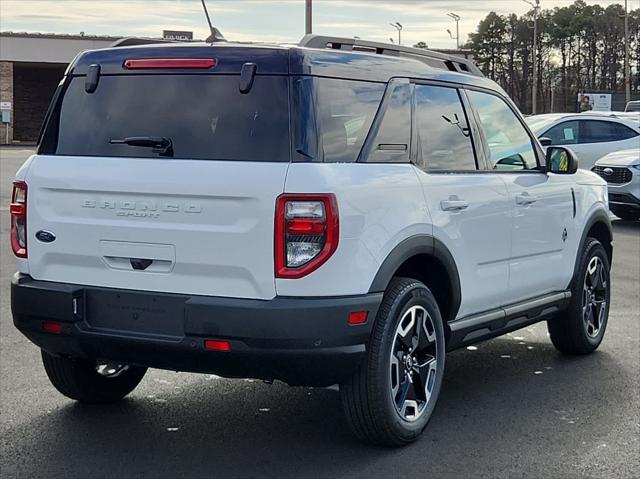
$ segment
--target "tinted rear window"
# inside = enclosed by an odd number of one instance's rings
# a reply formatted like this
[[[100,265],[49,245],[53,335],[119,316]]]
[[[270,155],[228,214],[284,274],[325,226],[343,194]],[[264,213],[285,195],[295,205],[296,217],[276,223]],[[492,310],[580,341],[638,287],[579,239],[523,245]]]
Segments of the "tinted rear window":
[[[238,87],[239,77],[234,75],[127,75],[123,76],[102,76],[94,93],[85,93],[85,77],[73,78],[62,102],[56,155],[69,155],[162,158],[149,147],[137,147],[120,144],[110,144],[110,140],[144,136],[165,137],[172,140],[175,158],[253,161],[290,161],[288,82],[287,76],[257,76],[249,94],[241,94]]]

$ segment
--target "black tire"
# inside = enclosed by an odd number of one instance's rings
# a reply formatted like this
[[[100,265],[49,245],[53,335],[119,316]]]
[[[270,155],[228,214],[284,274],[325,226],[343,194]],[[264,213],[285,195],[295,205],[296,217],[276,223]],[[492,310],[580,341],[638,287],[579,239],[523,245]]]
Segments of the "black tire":
[[[96,371],[96,362],[92,361],[54,356],[42,350],[42,359],[46,373],[54,387],[61,393],[67,397],[83,403],[92,404],[101,404],[117,402],[134,390],[146,373],[146,368],[131,366],[116,377],[107,377],[100,374]]]
[[[611,208],[611,211],[619,218],[623,220],[630,221],[634,221],[640,219],[640,211],[636,211],[627,209]]]
[[[568,308],[560,315],[549,320],[547,324],[551,340],[557,350],[565,354],[576,355],[588,354],[596,350],[599,346],[604,336],[608,319],[611,286],[609,261],[606,251],[600,242],[594,238],[587,238],[579,263],[578,269],[571,288],[572,297]],[[597,264],[598,260],[602,265],[602,276],[605,282],[604,288],[593,293],[598,298],[605,301],[604,305],[600,304],[604,310],[601,315],[599,306],[585,306],[590,300],[590,295],[586,286],[589,264]],[[596,331],[589,320],[593,321],[596,316],[600,318],[598,322],[599,326]],[[593,316],[588,316],[590,310]]]
[[[394,447],[407,445],[417,439],[426,426],[433,413],[441,388],[445,362],[445,343],[443,322],[436,300],[429,289],[422,282],[406,278],[394,278],[388,287],[376,318],[369,344],[367,357],[353,376],[340,386],[342,404],[350,429],[362,441],[371,444]],[[435,346],[435,356],[427,355],[413,363],[415,370],[408,369],[400,371],[400,364],[404,367],[411,366],[412,361],[404,362],[397,360],[402,351],[395,350],[402,340],[398,335],[401,320],[406,324],[408,314],[416,307],[418,311],[410,323],[415,324],[416,344],[414,354],[419,358],[420,325],[426,325],[424,331],[430,336],[428,348]],[[412,387],[416,384],[414,394],[418,394],[420,384],[424,384],[424,390],[431,386],[430,395],[423,401],[416,400],[415,418],[407,419],[405,414],[397,409],[397,392],[392,391],[394,377],[399,377],[396,381],[398,391],[402,393],[407,371],[416,376],[410,382]],[[419,371],[424,371],[425,363],[435,367],[435,372],[428,370],[424,377]],[[401,395],[403,406],[408,395]],[[394,376],[392,363],[396,364]],[[400,385],[400,374],[404,380]]]

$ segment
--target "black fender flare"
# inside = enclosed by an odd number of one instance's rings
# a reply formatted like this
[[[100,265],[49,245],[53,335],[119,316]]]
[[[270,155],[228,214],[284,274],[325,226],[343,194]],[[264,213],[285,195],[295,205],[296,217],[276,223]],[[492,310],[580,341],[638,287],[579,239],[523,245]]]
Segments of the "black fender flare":
[[[445,321],[450,321],[455,319],[461,303],[461,290],[460,279],[457,266],[451,253],[444,243],[430,235],[414,235],[397,244],[382,263],[369,288],[369,293],[375,293],[384,292],[399,267],[410,258],[417,255],[430,255],[440,262],[447,272],[450,293],[451,309],[449,316]]]
[[[574,271],[569,288],[573,285],[577,274],[582,253],[588,237],[588,233],[596,223],[600,223],[604,224],[608,232],[610,245],[603,245],[607,251],[609,257],[610,267],[611,267],[613,252],[612,244],[613,240],[613,234],[610,217],[607,212],[602,209],[597,209],[589,216],[583,229],[576,256],[574,263]]]

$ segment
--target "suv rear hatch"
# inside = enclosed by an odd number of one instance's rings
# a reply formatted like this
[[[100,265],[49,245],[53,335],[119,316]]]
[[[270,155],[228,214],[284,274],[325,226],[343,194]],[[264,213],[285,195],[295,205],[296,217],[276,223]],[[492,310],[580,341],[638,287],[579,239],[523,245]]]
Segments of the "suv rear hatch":
[[[38,153],[28,170],[28,271],[34,279],[119,288],[203,295],[269,299],[275,296],[273,230],[276,199],[282,192],[291,153],[289,135],[289,83],[287,75],[287,50],[278,48],[173,46],[97,50],[80,56],[68,71],[52,103]],[[51,232],[56,239],[48,243],[34,238],[37,231]],[[240,93],[241,75],[245,91],[249,80],[250,91]]]

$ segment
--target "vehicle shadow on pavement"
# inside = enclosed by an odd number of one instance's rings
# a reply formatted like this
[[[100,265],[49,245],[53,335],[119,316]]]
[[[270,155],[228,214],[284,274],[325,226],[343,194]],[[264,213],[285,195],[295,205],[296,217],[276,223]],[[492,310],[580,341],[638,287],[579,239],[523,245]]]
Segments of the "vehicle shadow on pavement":
[[[362,445],[349,434],[339,402],[339,392],[327,389],[293,388],[280,384],[269,386],[258,381],[229,380],[208,376],[176,375],[182,378],[180,385],[147,376],[140,391],[119,404],[108,406],[86,406],[69,402],[58,409],[41,414],[3,438],[3,451],[12,450],[4,461],[3,472],[20,474],[21,463],[38,464],[46,477],[125,477],[141,475],[152,477],[204,476],[235,477],[258,476],[380,476],[382,464],[399,475],[414,472],[416,455],[432,475],[452,474],[475,463],[476,470],[493,476],[522,474],[521,457],[538,458],[538,467],[544,467],[544,454],[579,447],[581,435],[605,433],[609,418],[605,407],[593,408],[594,401],[606,401],[606,393],[597,387],[606,375],[623,375],[615,357],[604,350],[585,357],[569,358],[559,355],[548,341],[524,338],[532,334],[520,332],[479,345],[476,350],[462,350],[447,355],[447,370],[438,407],[423,438],[405,449],[383,449]],[[154,388],[155,395],[145,395],[145,381],[161,382],[166,388]],[[491,455],[491,470],[483,469],[487,455]]]

